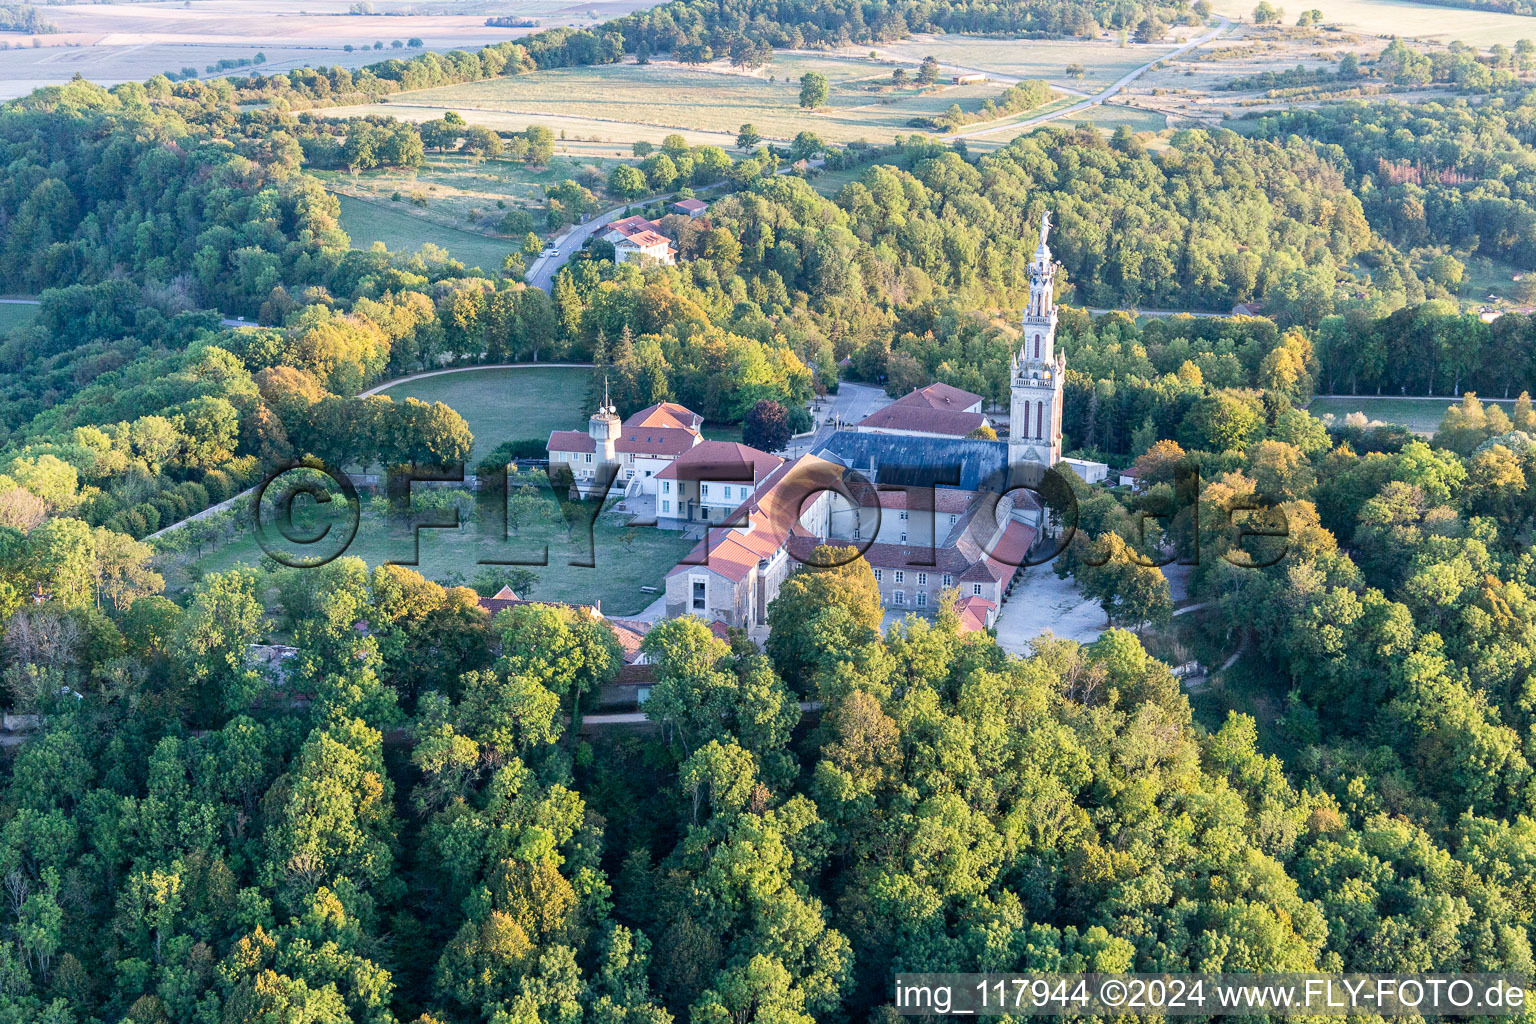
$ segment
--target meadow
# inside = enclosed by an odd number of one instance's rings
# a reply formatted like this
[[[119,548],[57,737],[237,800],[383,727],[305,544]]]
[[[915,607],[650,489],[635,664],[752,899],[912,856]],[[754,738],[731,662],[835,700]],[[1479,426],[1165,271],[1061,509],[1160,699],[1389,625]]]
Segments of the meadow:
[[[1363,412],[1369,419],[1404,426],[1417,433],[1429,435],[1437,430],[1448,406],[1457,404],[1458,400],[1450,397],[1436,398],[1408,397],[1340,396],[1314,398],[1307,410],[1318,418],[1330,413],[1340,421],[1353,412]],[[1512,406],[1512,401],[1496,400],[1508,412]],[[1495,404],[1495,400],[1484,398],[1485,404]]]
[[[512,240],[499,239],[435,222],[427,216],[411,214],[407,202],[392,203],[386,198],[367,201],[346,195],[337,195],[341,208],[341,226],[348,233],[355,248],[367,249],[375,242],[383,242],[392,252],[411,253],[429,242],[443,247],[468,267],[478,266],[487,273],[499,270],[505,257],[517,243]]]
[[[751,122],[765,138],[787,140],[808,129],[828,141],[884,141],[912,131],[909,119],[943,113],[952,103],[971,113],[1003,90],[1000,82],[920,89],[915,86],[886,89],[893,68],[916,63],[872,61],[867,58],[779,55],[773,63],[753,74],[733,72],[723,61],[696,67],[665,62],[565,68],[401,94],[394,103],[343,109],[352,114],[395,114],[401,106],[455,110],[471,123],[497,128],[523,128],[535,118],[580,118],[615,140],[627,138],[626,126],[645,126],[666,132],[688,129],[713,133],[714,144],[731,142],[739,125]],[[799,77],[810,70],[826,75],[830,88],[827,104],[813,113],[798,107]]]
[[[484,456],[504,441],[532,439],[547,440],[550,431],[560,429],[586,429],[586,398],[592,379],[592,371],[584,367],[549,366],[466,370],[403,381],[379,392],[397,401],[411,396],[428,403],[441,401],[458,411],[469,425],[475,439],[471,463]]]

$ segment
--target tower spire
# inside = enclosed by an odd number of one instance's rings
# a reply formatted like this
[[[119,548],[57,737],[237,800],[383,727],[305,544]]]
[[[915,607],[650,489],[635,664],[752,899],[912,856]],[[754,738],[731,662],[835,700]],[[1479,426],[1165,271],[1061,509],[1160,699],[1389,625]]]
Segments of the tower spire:
[[[1009,450],[1011,462],[1031,462],[1051,466],[1061,458],[1061,418],[1065,359],[1054,347],[1058,315],[1054,303],[1054,277],[1056,269],[1048,244],[1051,222],[1049,210],[1043,211],[1040,219],[1038,248],[1028,270],[1030,293],[1021,321],[1022,343],[1012,360]]]

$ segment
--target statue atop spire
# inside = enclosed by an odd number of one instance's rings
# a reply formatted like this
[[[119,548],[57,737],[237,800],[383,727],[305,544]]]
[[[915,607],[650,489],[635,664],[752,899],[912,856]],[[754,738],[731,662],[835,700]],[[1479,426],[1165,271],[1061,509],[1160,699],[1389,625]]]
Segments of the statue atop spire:
[[[1042,212],[1039,239],[1041,249],[1047,248],[1047,237],[1051,226],[1050,219],[1050,212],[1047,210]]]

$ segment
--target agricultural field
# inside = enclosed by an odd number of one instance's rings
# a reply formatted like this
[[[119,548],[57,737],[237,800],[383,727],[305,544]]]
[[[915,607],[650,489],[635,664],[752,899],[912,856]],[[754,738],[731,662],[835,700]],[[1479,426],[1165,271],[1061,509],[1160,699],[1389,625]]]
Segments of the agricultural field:
[[[1329,0],[1322,8],[1325,24],[1348,30],[1385,37],[1397,36],[1447,43],[1455,39],[1483,49],[1499,42],[1511,47],[1520,38],[1536,39],[1536,18],[1498,12],[1467,10],[1401,0]],[[1251,16],[1253,5],[1243,0],[1213,0],[1213,11],[1234,19]]]
[[[540,29],[486,26],[487,14],[520,15],[539,19],[541,29],[559,25],[591,25],[649,5],[645,0],[602,0],[576,8],[557,0],[514,0],[508,4],[483,0],[408,2],[404,0],[373,0],[374,15],[348,15],[352,0],[199,0],[195,3],[157,0],[146,3],[53,4],[43,14],[59,31],[39,36],[17,35],[4,40],[11,48],[0,50],[0,100],[23,95],[41,86],[66,82],[77,73],[103,85],[141,81],[159,73],[189,67],[202,69],[223,59],[253,58],[259,51],[267,57],[263,72],[310,66],[357,68],[391,56],[420,51],[392,49],[393,41],[419,38],[428,50],[468,49],[523,36]],[[384,43],[383,51],[372,49],[375,42]]]
[[[516,243],[441,224],[426,216],[413,214],[407,202],[391,203],[387,197],[365,200],[346,195],[337,195],[341,208],[341,226],[348,233],[355,248],[367,249],[375,242],[383,242],[392,252],[412,253],[428,242],[443,247],[468,267],[478,266],[487,273],[499,270],[506,255],[512,251]]]
[[[481,560],[520,561],[539,578],[527,595],[537,599],[589,604],[599,600],[606,615],[635,615],[658,597],[641,591],[640,587],[661,587],[665,575],[695,544],[676,531],[627,526],[630,515],[610,507],[593,523],[590,549],[582,525],[569,532],[548,489],[541,490],[547,514],[543,520],[525,523],[502,540],[499,523],[464,520],[461,528],[421,529],[414,543],[410,529],[387,523],[370,508],[375,499],[364,496],[365,510],[346,555],[360,557],[371,567],[386,562],[410,564],[425,577],[453,585],[466,584],[487,567]],[[191,576],[259,563],[264,553],[249,529],[239,537],[207,553],[172,556],[165,565],[169,588],[176,593]],[[452,512],[420,511],[417,520],[451,522]],[[295,523],[302,530],[312,529],[302,510],[295,512]]]
[[[1417,433],[1428,435],[1437,430],[1448,406],[1457,404],[1457,399],[1450,397],[1436,398],[1352,396],[1314,398],[1307,410],[1314,416],[1323,417],[1330,414],[1341,421],[1352,412],[1363,412],[1369,420],[1401,425]],[[1512,401],[1483,398],[1485,404],[1501,404],[1507,413],[1512,407]]]
[[[848,57],[781,55],[770,65],[753,73],[736,72],[723,61],[697,67],[667,62],[567,68],[401,94],[391,103],[337,110],[337,114],[395,113],[398,107],[426,107],[437,118],[443,109],[454,109],[472,124],[511,129],[525,127],[537,118],[582,118],[614,141],[629,139],[628,126],[643,126],[662,133],[683,128],[711,133],[715,144],[731,142],[739,125],[751,122],[765,138],[787,140],[808,129],[830,142],[862,140],[878,142],[911,132],[910,118],[939,114],[956,102],[969,113],[1000,93],[1004,83],[994,82],[963,86],[943,85],[926,90],[915,87],[892,88],[887,84],[895,66],[915,67],[916,62],[885,61]],[[827,105],[813,113],[798,108],[799,77],[808,71],[817,71],[827,76],[831,88]],[[490,120],[499,113],[506,122]]]
[[[138,80],[189,66],[199,70],[222,59],[252,58],[258,51],[266,55],[265,72],[307,66],[359,67],[401,52],[391,48],[392,41],[420,37],[426,48],[441,51],[482,46],[539,31],[535,28],[489,27],[483,24],[488,14],[521,15],[539,19],[542,27],[594,24],[593,11],[601,21],[650,4],[639,0],[603,0],[577,8],[557,0],[516,0],[507,4],[485,0],[409,2],[402,0],[373,0],[376,15],[348,15],[352,0],[156,0],[140,3],[55,4],[42,11],[58,32],[38,36],[18,35],[7,40],[12,48],[0,51],[0,99],[20,96],[40,86],[68,81],[77,72],[102,85]],[[383,52],[371,49],[375,41],[384,43]]]
[[[534,438],[546,440],[551,429],[584,429],[586,424],[585,402],[592,375],[586,367],[549,366],[466,370],[404,381],[379,392],[397,401],[411,396],[425,402],[443,402],[463,415],[476,439],[471,461],[488,454],[503,441]]]

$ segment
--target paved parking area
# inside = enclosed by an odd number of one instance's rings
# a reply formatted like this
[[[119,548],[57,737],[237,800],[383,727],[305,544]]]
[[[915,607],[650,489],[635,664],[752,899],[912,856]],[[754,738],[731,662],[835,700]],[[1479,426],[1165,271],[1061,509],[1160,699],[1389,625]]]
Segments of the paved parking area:
[[[816,428],[810,436],[792,439],[785,451],[780,453],[788,459],[813,450],[836,429],[838,424],[847,427],[860,421],[893,401],[881,388],[869,385],[846,382],[840,384],[839,393],[812,401],[810,408]]]
[[[996,623],[998,645],[1013,654],[1027,654],[1034,639],[1047,633],[1084,643],[1092,643],[1107,628],[1105,615],[1099,605],[1083,596],[1072,579],[1059,579],[1050,565],[1036,565],[1024,569],[1011,598],[1004,604]]]

